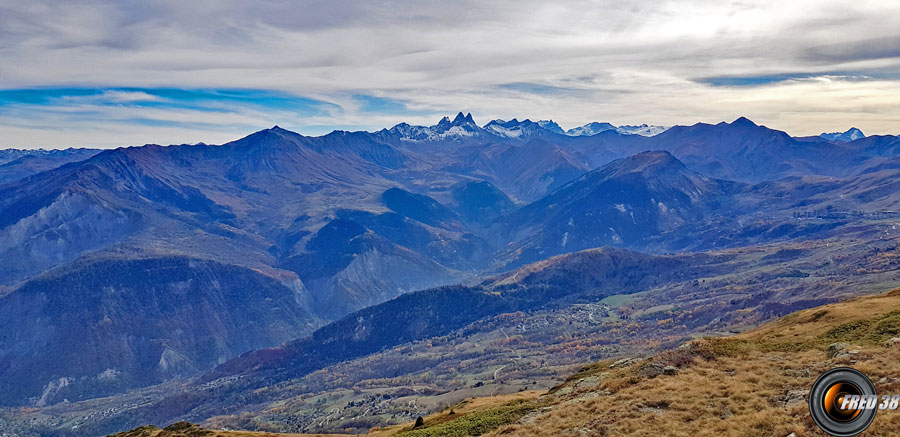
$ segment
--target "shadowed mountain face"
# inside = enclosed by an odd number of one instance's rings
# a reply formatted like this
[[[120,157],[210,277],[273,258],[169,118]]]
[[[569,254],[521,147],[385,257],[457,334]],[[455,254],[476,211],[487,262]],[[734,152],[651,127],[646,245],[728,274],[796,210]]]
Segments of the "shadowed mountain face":
[[[399,188],[392,188],[382,193],[382,200],[387,207],[393,211],[401,215],[430,226],[441,226],[450,228],[459,227],[459,217],[455,213],[432,198],[424,195],[417,195]]]
[[[508,238],[518,241],[519,262],[528,262],[565,252],[606,245],[633,247],[647,247],[649,238],[706,218],[726,213],[734,199],[745,187],[741,184],[708,178],[693,172],[667,152],[644,152],[612,163],[585,175],[538,201],[502,218],[498,228],[508,231]]]
[[[453,207],[461,217],[471,222],[481,224],[489,223],[498,217],[513,210],[517,207],[506,194],[487,181],[473,181],[457,184],[452,191]]]
[[[112,260],[77,263],[31,281],[3,299],[0,310],[0,379],[4,381],[0,402],[10,405],[29,398],[38,406],[67,399],[71,401],[100,396],[173,378],[193,375],[246,351],[276,345],[309,332],[317,321],[306,309],[304,292],[299,283],[292,288],[252,270],[204,260],[168,257],[140,260]]]
[[[556,123],[510,120],[478,126],[470,115],[461,114],[428,127],[403,124],[374,133],[337,131],[321,137],[308,137],[274,127],[221,146],[146,146],[105,151],[81,160],[60,158],[58,167],[0,184],[0,310],[13,333],[0,337],[0,360],[6,403],[27,404],[88,398],[200,372],[249,350],[277,345],[325,323],[416,290],[458,283],[473,283],[503,270],[561,254],[605,245],[651,252],[715,249],[814,236],[851,223],[863,214],[900,209],[897,193],[898,145],[896,137],[869,137],[847,142],[794,138],[743,119],[716,125],[677,126],[654,136],[628,135],[609,128],[594,134],[564,135]],[[452,302],[450,295],[438,305],[481,304],[488,313],[534,309],[557,297],[537,293],[499,300],[469,286],[471,301]],[[408,341],[410,332],[429,333],[430,318],[392,308],[404,317],[393,341]],[[46,362],[45,350],[68,357],[84,369]],[[103,351],[81,361],[74,358],[90,353],[76,346],[69,335],[80,335],[89,349]],[[478,311],[445,320],[448,328],[482,316]],[[863,213],[820,221],[795,219],[851,211]],[[192,322],[171,306],[178,301],[188,306]],[[134,326],[154,326],[150,331],[133,331]]]
[[[676,126],[648,140],[653,150],[667,150],[692,169],[709,176],[725,179],[755,182],[809,174],[835,174],[839,169],[835,164],[835,159],[847,156],[844,149],[823,139],[816,141],[799,141],[782,132],[759,126],[744,117],[733,122],[710,125],[701,123],[691,126]]]
[[[461,149],[448,159],[453,163],[442,170],[476,178],[482,178],[519,199],[527,201],[534,200],[576,178],[591,168],[590,164],[575,152],[563,149],[557,145],[541,139],[536,139],[521,144],[499,143],[482,145]]]

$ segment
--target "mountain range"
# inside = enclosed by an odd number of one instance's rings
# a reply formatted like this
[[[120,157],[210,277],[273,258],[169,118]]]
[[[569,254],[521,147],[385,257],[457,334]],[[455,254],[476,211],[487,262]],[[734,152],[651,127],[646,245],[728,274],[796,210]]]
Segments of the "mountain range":
[[[282,381],[401,345],[441,336],[505,314],[555,310],[649,290],[663,283],[685,283],[726,273],[727,255],[710,252],[855,234],[868,239],[887,239],[883,223],[900,211],[900,137],[850,133],[828,137],[794,137],[741,118],[732,122],[663,128],[594,123],[564,132],[554,121],[494,120],[480,127],[468,113],[427,126],[401,124],[375,132],[335,132],[314,138],[275,126],[222,145],[150,145],[101,151],[84,149],[33,153],[6,151],[0,164],[0,330],[0,405],[44,407],[89,400],[198,376],[202,384],[247,373],[266,381]],[[186,414],[183,409],[156,404],[147,418]],[[811,305],[815,299],[803,293],[790,297]]]
[[[67,163],[84,160],[100,152],[100,150],[80,148],[80,149],[69,148],[69,149],[34,150],[4,149],[0,150],[0,184],[17,180],[33,174],[52,169]]]

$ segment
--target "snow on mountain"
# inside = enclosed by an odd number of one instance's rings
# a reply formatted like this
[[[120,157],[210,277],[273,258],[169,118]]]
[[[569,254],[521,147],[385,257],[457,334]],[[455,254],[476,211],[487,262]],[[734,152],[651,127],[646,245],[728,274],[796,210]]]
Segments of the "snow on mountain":
[[[425,141],[432,137],[434,134],[430,127],[413,125],[404,122],[394,126],[386,131],[396,135],[404,140],[413,141]]]
[[[668,128],[664,126],[642,124],[640,125],[625,125],[617,127],[616,129],[617,133],[646,136],[654,136],[667,130]]]
[[[507,121],[499,119],[493,120],[483,127],[485,130],[495,135],[507,138],[519,138],[524,139],[531,138],[546,132],[554,132],[553,127],[555,126],[559,131],[563,130],[553,122],[544,122],[549,128],[540,125],[540,124],[527,119],[521,121],[514,119]]]
[[[557,123],[552,120],[540,120],[535,123],[539,126],[544,129],[554,133],[565,135],[566,133]]]
[[[823,133],[818,136],[827,140],[839,142],[848,142],[857,140],[866,137],[864,133],[860,130],[852,126],[850,129],[844,132]]]
[[[386,131],[398,136],[402,140],[414,142],[422,142],[439,141],[451,138],[474,137],[486,134],[485,130],[478,126],[470,113],[465,115],[460,111],[452,121],[448,117],[444,117],[436,124],[432,126],[425,126],[411,125],[407,123],[401,123]]]
[[[460,139],[468,137],[492,136],[509,139],[529,139],[547,133],[570,136],[591,136],[603,132],[613,130],[621,134],[648,136],[652,136],[665,131],[667,127],[643,124],[617,126],[604,122],[592,122],[579,127],[565,130],[553,120],[545,120],[533,121],[529,119],[519,120],[515,118],[510,120],[496,119],[491,121],[482,127],[477,126],[470,112],[466,114],[459,112],[452,120],[445,116],[437,124],[430,126],[411,125],[407,123],[400,123],[389,129],[383,131],[399,137],[402,141],[417,142],[436,142],[451,138]]]
[[[507,121],[500,119],[495,119],[485,125],[485,129],[497,135],[509,138],[519,138],[522,133],[518,120],[514,119]]]
[[[582,126],[570,129],[565,133],[570,136],[591,136],[605,131],[614,130],[621,134],[648,136],[653,136],[665,131],[668,127],[643,124],[639,125],[630,125],[616,126],[606,122],[592,122]]]
[[[591,136],[606,131],[616,129],[616,126],[605,122],[592,122],[582,126],[570,129],[565,133],[570,136]]]

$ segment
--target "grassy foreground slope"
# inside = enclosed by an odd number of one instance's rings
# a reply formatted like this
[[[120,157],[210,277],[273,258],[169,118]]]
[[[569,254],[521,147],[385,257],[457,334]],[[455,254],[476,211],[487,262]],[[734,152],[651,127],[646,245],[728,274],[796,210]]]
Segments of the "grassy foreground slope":
[[[494,431],[494,435],[586,435],[753,436],[821,435],[809,417],[804,395],[820,372],[839,366],[852,366],[868,374],[881,393],[897,393],[900,388],[900,344],[889,345],[890,340],[900,335],[900,289],[883,295],[861,298],[793,313],[749,332],[729,338],[705,338],[645,360],[621,363],[601,362],[583,370],[545,396],[552,405],[539,413]],[[900,425],[900,412],[881,412],[866,435],[893,435]]]
[[[144,426],[131,430],[111,435],[110,437],[281,437],[302,436],[299,434],[276,434],[265,432],[212,430],[203,428],[187,422],[178,422],[161,429],[154,426]],[[302,437],[329,437],[329,434],[307,434]]]
[[[649,358],[599,362],[584,369],[537,399],[501,404],[478,412],[476,418],[463,415],[448,419],[448,410],[426,418],[424,427],[399,433],[411,436],[448,436],[477,435],[471,431],[497,436],[548,436],[571,435],[602,436],[660,435],[675,436],[785,436],[823,435],[809,417],[805,396],[816,377],[830,368],[841,366],[855,367],[870,376],[880,393],[900,393],[900,342],[890,342],[900,335],[900,289],[882,295],[857,299],[796,312],[748,332],[728,338],[703,338]],[[881,411],[866,436],[894,435],[900,427],[900,411]],[[502,423],[504,419],[509,422],[486,433],[477,423]]]

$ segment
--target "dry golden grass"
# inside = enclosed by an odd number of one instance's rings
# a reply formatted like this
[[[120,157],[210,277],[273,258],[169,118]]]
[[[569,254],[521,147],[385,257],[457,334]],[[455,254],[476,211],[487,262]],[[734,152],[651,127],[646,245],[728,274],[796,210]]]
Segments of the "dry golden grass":
[[[533,400],[544,393],[543,391],[533,390],[510,394],[493,396],[489,397],[480,397],[467,399],[444,410],[424,417],[424,423],[428,427],[466,416],[473,413],[481,412],[494,408],[512,401],[524,401]],[[411,430],[414,424],[414,420],[409,422],[395,425],[372,431],[369,435],[381,437],[394,435],[405,430]],[[448,414],[451,410],[455,413],[452,415]]]
[[[854,321],[871,319],[891,312],[900,310],[900,289],[880,295],[858,298],[835,304],[813,308],[786,316],[763,325],[758,328],[738,336],[738,338],[775,340],[796,338],[807,339],[822,335],[839,325]]]
[[[290,434],[263,432],[245,431],[230,431],[205,429],[185,422],[180,422],[164,429],[160,429],[152,426],[146,426],[120,433],[114,434],[110,437],[339,437],[339,435],[331,434]]]
[[[699,340],[684,348],[664,353],[622,369],[609,369],[609,365],[593,366],[554,390],[555,404],[550,410],[517,424],[500,427],[489,436],[549,436],[572,435],[599,436],[786,436],[793,433],[797,436],[822,435],[810,419],[805,399],[796,397],[797,393],[806,393],[819,373],[834,367],[848,365],[867,373],[882,393],[900,394],[900,348],[885,348],[879,340],[900,331],[900,319],[893,314],[900,309],[900,290],[883,295],[858,299],[799,312],[732,338]],[[878,436],[896,435],[900,429],[900,411],[881,411],[866,435]],[[830,342],[848,340],[859,354],[829,360],[825,353]],[[676,375],[647,376],[647,365],[652,362],[680,367]],[[796,391],[792,402],[787,402],[791,390]]]
[[[511,402],[525,402],[532,401],[545,392],[537,390],[532,390],[509,394],[467,399],[440,412],[429,415],[424,418],[426,426],[430,427],[459,418],[486,411]],[[154,427],[143,427],[121,433],[115,434],[114,437],[348,437],[348,434],[293,434],[262,432],[212,430],[184,423],[182,429],[161,429]],[[409,422],[378,429],[374,429],[367,435],[374,436],[390,436],[412,429],[414,422]],[[173,428],[180,428],[177,423]],[[452,409],[454,414],[448,414]]]

